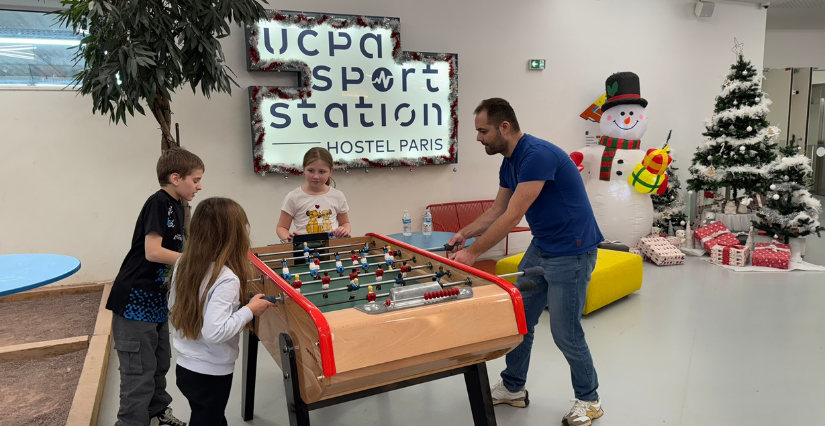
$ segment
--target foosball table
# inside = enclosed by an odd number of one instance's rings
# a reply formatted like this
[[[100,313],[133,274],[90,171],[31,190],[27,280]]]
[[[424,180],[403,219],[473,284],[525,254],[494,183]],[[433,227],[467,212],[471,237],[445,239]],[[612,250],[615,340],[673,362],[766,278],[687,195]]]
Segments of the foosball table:
[[[521,292],[504,279],[454,262],[427,249],[417,248],[378,234],[368,234],[363,237],[327,239],[254,248],[249,252],[249,259],[261,276],[256,281],[268,299],[279,303],[254,321],[253,332],[244,332],[242,412],[245,421],[253,417],[258,342],[262,343],[283,372],[291,426],[309,426],[309,411],[400,388],[460,374],[464,375],[475,425],[496,425],[485,362],[503,356],[521,343],[526,327]]]

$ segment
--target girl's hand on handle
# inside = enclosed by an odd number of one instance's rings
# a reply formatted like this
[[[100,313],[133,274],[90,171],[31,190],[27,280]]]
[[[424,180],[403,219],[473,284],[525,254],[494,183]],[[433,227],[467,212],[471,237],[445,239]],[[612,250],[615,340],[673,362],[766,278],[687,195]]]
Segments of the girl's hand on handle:
[[[349,233],[345,227],[341,226],[342,227],[339,227],[333,231],[334,236],[338,238],[345,237],[349,237]]]
[[[264,294],[255,294],[246,306],[251,310],[254,316],[259,316],[263,314],[268,308],[276,306],[275,304],[263,299]]]

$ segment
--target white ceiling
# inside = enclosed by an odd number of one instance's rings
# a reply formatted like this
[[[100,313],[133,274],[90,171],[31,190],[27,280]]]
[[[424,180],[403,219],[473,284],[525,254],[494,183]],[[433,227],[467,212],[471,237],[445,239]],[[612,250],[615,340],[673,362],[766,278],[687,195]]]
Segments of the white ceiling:
[[[825,30],[825,0],[776,0],[769,1],[770,5],[767,14],[766,30]],[[758,5],[766,3],[766,0],[737,0],[738,2],[751,3]]]
[[[790,0],[776,5],[776,7],[781,9],[785,8],[789,9],[798,8],[814,8],[825,7],[825,0]]]

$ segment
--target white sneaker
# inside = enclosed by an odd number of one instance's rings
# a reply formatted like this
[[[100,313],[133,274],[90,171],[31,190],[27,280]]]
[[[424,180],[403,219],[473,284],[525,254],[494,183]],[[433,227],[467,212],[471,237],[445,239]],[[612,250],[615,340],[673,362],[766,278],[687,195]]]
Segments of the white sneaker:
[[[491,390],[493,405],[502,404],[508,404],[514,407],[525,408],[529,403],[528,393],[525,388],[517,392],[510,392],[504,385],[502,380],[499,381]]]
[[[584,401],[576,399],[570,401],[575,403],[574,404],[569,413],[563,417],[562,424],[566,426],[590,426],[593,420],[597,419],[603,415],[604,413],[602,409],[600,400],[594,401]]]

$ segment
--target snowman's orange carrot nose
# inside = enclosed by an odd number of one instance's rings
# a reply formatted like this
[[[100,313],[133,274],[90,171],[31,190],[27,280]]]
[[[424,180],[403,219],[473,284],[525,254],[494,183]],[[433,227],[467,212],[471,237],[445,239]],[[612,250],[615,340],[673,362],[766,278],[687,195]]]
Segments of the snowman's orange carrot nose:
[[[630,121],[631,121],[630,118],[631,117],[629,117],[625,119],[624,122],[627,125],[629,125]]]

